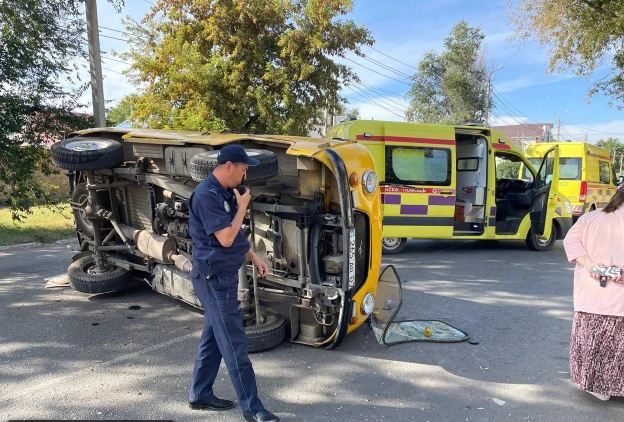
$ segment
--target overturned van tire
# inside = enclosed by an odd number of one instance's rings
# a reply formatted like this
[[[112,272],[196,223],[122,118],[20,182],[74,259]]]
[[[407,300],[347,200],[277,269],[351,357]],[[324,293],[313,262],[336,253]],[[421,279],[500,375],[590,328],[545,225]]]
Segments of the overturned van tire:
[[[407,238],[387,237],[383,237],[382,240],[382,253],[386,255],[399,254],[403,252],[407,245]]]
[[[268,314],[265,322],[261,324],[255,324],[244,327],[248,340],[248,349],[249,353],[255,353],[275,348],[283,342],[286,336],[286,321],[282,316],[275,314]]]
[[[526,240],[526,243],[529,248],[536,251],[544,251],[552,249],[556,241],[557,237],[557,229],[555,225],[553,225],[549,239],[545,241],[534,235],[533,229],[529,229]]]
[[[68,275],[71,287],[77,291],[84,293],[94,294],[115,292],[123,289],[128,286],[131,279],[132,273],[124,269],[112,265],[108,271],[101,273],[95,273],[92,271],[95,266],[95,261],[94,256],[90,255],[78,259],[71,264],[68,269]]]
[[[50,152],[51,160],[59,167],[66,170],[83,171],[93,171],[112,168],[119,166],[123,161],[123,153],[121,143],[111,139],[91,137],[77,137],[63,140],[52,145]]]
[[[257,149],[246,149],[247,154],[252,158],[258,160],[259,164],[255,166],[250,166],[247,171],[245,183],[249,185],[261,185],[267,182],[271,178],[277,175],[278,171],[278,164],[276,155],[272,151]],[[192,157],[190,165],[190,174],[192,179],[196,181],[204,181],[208,176],[218,166],[217,159],[219,151],[215,150],[196,154]]]

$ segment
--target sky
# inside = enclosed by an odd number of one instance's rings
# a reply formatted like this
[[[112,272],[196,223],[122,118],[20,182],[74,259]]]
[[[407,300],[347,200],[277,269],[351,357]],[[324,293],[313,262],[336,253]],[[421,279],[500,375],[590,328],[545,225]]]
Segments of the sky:
[[[488,69],[492,72],[494,106],[490,120],[490,124],[554,123],[554,136],[560,121],[560,139],[597,141],[609,137],[624,139],[624,113],[609,104],[609,98],[599,93],[588,100],[587,93],[592,83],[610,73],[609,62],[602,63],[588,80],[569,73],[549,73],[547,69],[548,49],[533,41],[513,41],[514,27],[509,18],[508,0],[395,0],[388,2],[373,0],[354,0],[353,12],[348,16],[358,24],[367,27],[375,41],[374,46],[361,49],[367,58],[349,56],[352,61],[346,61],[360,77],[360,84],[345,88],[342,93],[348,99],[348,108],[357,107],[362,119],[390,120],[401,121],[408,104],[405,94],[409,88],[409,76],[413,75],[424,53],[431,50],[441,53],[444,40],[454,25],[463,20],[473,27],[479,27],[485,36],[483,44]],[[103,53],[104,94],[109,107],[136,90],[122,73],[128,66],[111,53],[125,51],[129,46],[124,40],[122,16],[140,20],[153,4],[153,0],[128,0],[120,15],[104,0],[98,0],[98,15],[101,35],[100,42]],[[85,93],[84,102],[91,102],[90,93]]]

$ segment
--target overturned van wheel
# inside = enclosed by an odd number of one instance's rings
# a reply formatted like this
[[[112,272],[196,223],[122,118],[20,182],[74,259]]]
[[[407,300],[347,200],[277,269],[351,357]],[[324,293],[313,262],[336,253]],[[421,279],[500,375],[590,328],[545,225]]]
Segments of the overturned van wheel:
[[[382,252],[387,255],[396,254],[403,252],[406,247],[407,243],[407,238],[389,237],[383,237],[382,240]]]
[[[252,158],[259,161],[258,165],[249,167],[246,174],[246,179],[245,183],[249,185],[261,185],[278,174],[278,164],[276,156],[273,152],[267,150],[253,149],[246,149],[247,154]],[[190,165],[190,173],[193,180],[198,181],[205,180],[208,176],[218,165],[217,158],[219,150],[197,153],[192,157]]]
[[[255,353],[271,349],[278,346],[284,341],[286,334],[286,322],[284,318],[279,315],[273,314],[267,314],[265,323],[249,325],[244,328],[248,339],[248,349],[249,353]]]
[[[122,145],[118,141],[103,138],[89,137],[77,137],[63,140],[52,145],[50,152],[51,160],[59,167],[66,170],[85,171],[92,171],[118,167],[123,161]]]
[[[80,292],[94,294],[115,292],[127,287],[131,279],[131,272],[115,266],[111,264],[105,272],[96,272],[96,264],[93,256],[89,255],[76,260],[68,267],[68,275],[71,287]]]
[[[547,240],[542,239],[534,234],[533,230],[530,228],[526,239],[526,243],[529,248],[536,251],[544,251],[552,249],[555,243],[557,236],[557,231],[556,226],[553,225],[549,239]]]

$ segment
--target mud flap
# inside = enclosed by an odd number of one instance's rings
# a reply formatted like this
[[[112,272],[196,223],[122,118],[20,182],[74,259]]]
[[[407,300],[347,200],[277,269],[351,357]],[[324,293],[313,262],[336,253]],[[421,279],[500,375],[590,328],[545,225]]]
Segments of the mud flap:
[[[396,270],[393,265],[389,265],[382,270],[379,278],[375,302],[375,306],[371,318],[372,325],[377,326],[381,331],[381,337],[385,345],[391,345],[386,342],[386,336],[388,329],[399,311],[402,301],[402,289],[399,277]]]

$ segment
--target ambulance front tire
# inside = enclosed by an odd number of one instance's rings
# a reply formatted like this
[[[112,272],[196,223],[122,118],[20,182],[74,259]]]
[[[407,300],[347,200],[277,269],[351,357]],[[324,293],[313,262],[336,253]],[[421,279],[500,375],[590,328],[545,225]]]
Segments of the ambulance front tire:
[[[544,240],[535,235],[534,234],[532,229],[529,229],[526,240],[526,243],[529,248],[536,251],[544,251],[552,249],[556,241],[557,237],[557,230],[556,225],[553,224],[550,236],[548,240]]]
[[[386,255],[399,254],[404,251],[407,245],[407,238],[387,237],[382,238],[382,252]]]

